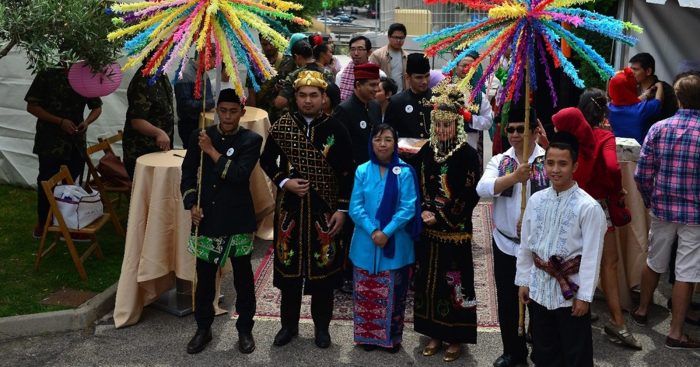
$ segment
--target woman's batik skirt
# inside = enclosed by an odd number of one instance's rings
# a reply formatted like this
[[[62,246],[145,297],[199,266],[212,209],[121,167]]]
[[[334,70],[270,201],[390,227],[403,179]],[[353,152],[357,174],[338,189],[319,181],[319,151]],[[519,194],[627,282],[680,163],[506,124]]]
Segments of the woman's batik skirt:
[[[401,343],[403,330],[407,295],[409,287],[409,265],[400,269],[384,271],[373,275],[366,270],[354,266],[354,282],[353,301],[354,324],[354,343],[390,348]]]

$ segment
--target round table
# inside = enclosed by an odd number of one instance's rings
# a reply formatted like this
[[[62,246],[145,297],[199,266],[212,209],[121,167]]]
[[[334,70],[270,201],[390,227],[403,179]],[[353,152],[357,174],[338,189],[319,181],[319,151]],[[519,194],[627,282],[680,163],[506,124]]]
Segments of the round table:
[[[176,278],[193,281],[194,267],[193,256],[187,252],[185,245],[190,232],[191,222],[189,211],[184,210],[180,191],[181,167],[185,150],[172,150],[167,152],[157,152],[144,155],[137,158],[130,203],[123,263],[117,290],[114,314],[115,326],[119,327],[134,324],[140,319],[143,307],[155,301],[161,294],[174,286]]]

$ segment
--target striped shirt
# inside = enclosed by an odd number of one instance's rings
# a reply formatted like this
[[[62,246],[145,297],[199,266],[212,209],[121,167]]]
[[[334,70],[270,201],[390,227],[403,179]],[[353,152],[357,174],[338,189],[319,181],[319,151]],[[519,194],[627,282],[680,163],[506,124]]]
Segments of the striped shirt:
[[[517,256],[515,285],[529,287],[529,298],[549,310],[572,306],[574,298],[588,302],[592,302],[598,279],[604,237],[607,227],[605,215],[599,204],[575,183],[573,187],[558,193],[551,187],[533,194],[529,200],[523,217],[521,233],[521,243]],[[560,256],[566,261],[581,254],[579,272],[570,276],[570,280],[580,286],[573,299],[565,300],[557,279],[534,265],[533,253],[547,262],[553,254]]]
[[[658,219],[665,221],[693,225],[700,225],[700,110],[679,109],[674,116],[656,123],[651,127],[642,147],[635,176],[640,192],[646,205]]]
[[[340,89],[341,95],[341,101],[345,101],[347,99],[353,94],[354,90],[354,64],[352,60],[336,75],[336,83]]]

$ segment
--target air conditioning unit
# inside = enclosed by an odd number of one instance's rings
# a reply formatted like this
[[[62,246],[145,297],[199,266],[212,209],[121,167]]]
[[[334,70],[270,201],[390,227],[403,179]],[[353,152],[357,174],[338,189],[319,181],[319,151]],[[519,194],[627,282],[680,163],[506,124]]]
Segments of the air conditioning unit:
[[[431,11],[423,9],[394,9],[394,22],[404,24],[406,27],[409,35],[423,35],[432,32],[432,15]]]

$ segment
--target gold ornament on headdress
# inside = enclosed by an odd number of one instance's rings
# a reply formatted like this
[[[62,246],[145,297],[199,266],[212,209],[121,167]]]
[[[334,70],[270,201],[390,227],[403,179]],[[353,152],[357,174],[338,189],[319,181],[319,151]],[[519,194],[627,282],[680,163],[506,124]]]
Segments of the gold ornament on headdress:
[[[296,90],[304,86],[311,86],[320,88],[324,90],[327,88],[328,84],[325,80],[323,75],[320,72],[308,70],[304,70],[299,73],[293,85],[294,89]]]
[[[442,163],[447,160],[450,156],[467,142],[467,136],[464,127],[464,116],[473,113],[478,113],[479,107],[472,104],[466,105],[466,99],[471,93],[470,86],[460,89],[458,85],[450,83],[449,79],[444,79],[432,89],[432,96],[430,100],[430,104],[433,109],[431,112],[431,122],[430,143],[434,153],[434,158],[437,163]],[[454,121],[455,125],[455,137],[447,141],[440,141],[437,131],[438,121],[446,121]]]

